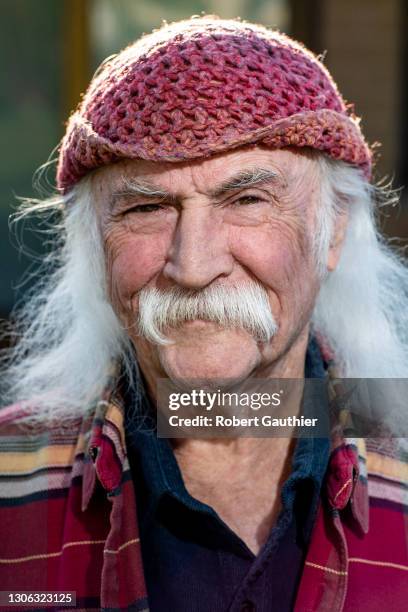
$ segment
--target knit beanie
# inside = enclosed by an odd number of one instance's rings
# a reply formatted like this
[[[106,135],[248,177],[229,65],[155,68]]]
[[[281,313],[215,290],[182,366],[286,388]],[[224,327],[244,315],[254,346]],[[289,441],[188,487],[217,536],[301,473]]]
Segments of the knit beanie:
[[[81,178],[94,169],[126,158],[173,162],[203,158],[242,146],[257,143],[273,148],[294,147],[311,147],[339,160],[358,166],[369,178],[371,166],[371,152],[360,130],[359,121],[345,103],[328,71],[317,57],[289,37],[261,26],[235,20],[224,20],[209,16],[193,18],[167,25],[143,37],[112,58],[105,61],[95,75],[76,112],[70,117],[60,150],[56,184],[64,192],[70,190]]]

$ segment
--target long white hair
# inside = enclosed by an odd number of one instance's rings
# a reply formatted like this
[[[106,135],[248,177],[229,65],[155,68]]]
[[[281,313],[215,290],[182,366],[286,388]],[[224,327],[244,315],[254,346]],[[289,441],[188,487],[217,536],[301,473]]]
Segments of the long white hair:
[[[367,182],[358,170],[342,162],[335,162],[324,156],[320,156],[321,174],[321,218],[317,235],[318,261],[324,266],[336,215],[347,211],[349,217],[346,235],[339,263],[335,271],[325,275],[316,303],[312,320],[315,331],[325,340],[331,349],[342,377],[357,378],[408,378],[408,265],[401,252],[391,247],[379,231],[376,221],[380,208],[385,205],[396,205],[398,201],[397,193],[388,188],[376,187]]]
[[[0,405],[25,401],[36,407],[27,421],[33,422],[79,416],[90,410],[106,386],[115,363],[122,362],[130,377],[134,367],[134,356],[129,338],[114,312],[107,297],[104,252],[92,200],[91,181],[87,176],[66,196],[29,204],[21,214],[60,211],[62,221],[55,226],[56,246],[44,263],[40,279],[23,306],[14,313],[11,324],[18,341],[3,353],[0,384],[1,394]],[[372,187],[356,168],[317,153],[316,158],[320,166],[321,203],[317,220],[315,244],[316,258],[321,269],[322,283],[312,319],[313,329],[332,350],[342,377],[408,378],[408,269],[402,257],[388,246],[377,230],[375,212],[379,201],[395,203],[395,193]],[[347,233],[339,265],[334,272],[324,274],[323,269],[336,217],[346,210],[349,216]]]

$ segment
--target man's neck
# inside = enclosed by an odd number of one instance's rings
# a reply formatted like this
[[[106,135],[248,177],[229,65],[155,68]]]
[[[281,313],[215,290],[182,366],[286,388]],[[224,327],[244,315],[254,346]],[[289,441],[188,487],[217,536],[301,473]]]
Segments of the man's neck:
[[[187,489],[192,496],[212,507],[232,530],[236,533],[256,555],[267,538],[280,510],[280,490],[283,483],[289,475],[295,440],[288,438],[237,438],[235,439],[215,439],[209,440],[187,439],[175,441],[173,448]]]

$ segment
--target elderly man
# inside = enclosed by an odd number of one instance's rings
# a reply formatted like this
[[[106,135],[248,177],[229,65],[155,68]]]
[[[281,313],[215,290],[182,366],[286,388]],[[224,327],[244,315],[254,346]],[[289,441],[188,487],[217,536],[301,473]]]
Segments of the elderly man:
[[[164,26],[103,63],[70,121],[59,153],[58,197],[33,205],[33,211],[62,211],[55,249],[46,265],[53,265],[16,321],[22,325],[21,339],[12,350],[2,381],[8,405],[1,410],[0,584],[3,590],[41,610],[44,599],[21,599],[21,592],[53,592],[55,609],[63,609],[75,591],[77,608],[89,610],[216,611],[402,611],[408,607],[407,534],[404,518],[406,468],[399,457],[396,437],[381,441],[343,438],[338,427],[327,437],[156,437],[157,380],[196,380],[222,388],[226,379],[235,381],[340,377],[403,378],[408,376],[407,300],[408,271],[379,238],[374,221],[375,192],[370,185],[371,153],[355,119],[320,60],[284,35],[247,23],[202,17]],[[382,407],[382,421],[393,434],[401,430],[405,416],[391,405]],[[323,414],[329,408],[320,395],[312,409]]]

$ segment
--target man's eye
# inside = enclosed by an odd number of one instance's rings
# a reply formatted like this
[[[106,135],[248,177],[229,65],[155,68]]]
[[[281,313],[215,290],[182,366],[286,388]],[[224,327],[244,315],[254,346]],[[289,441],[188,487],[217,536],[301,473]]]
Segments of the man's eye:
[[[234,205],[239,205],[237,206],[244,205],[255,204],[261,201],[259,197],[255,196],[252,196],[248,195],[250,196],[245,196],[241,197],[234,202]]]
[[[158,204],[146,204],[142,205],[138,205],[134,206],[128,210],[128,212],[145,213],[150,213],[155,212],[163,208],[162,207],[162,206]]]

